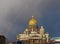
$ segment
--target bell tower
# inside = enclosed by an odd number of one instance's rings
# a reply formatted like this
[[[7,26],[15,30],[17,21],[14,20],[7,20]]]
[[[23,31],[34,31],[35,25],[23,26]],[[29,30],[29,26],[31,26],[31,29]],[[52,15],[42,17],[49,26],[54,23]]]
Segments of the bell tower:
[[[41,26],[40,31],[40,35],[44,35],[44,30],[43,26]]]

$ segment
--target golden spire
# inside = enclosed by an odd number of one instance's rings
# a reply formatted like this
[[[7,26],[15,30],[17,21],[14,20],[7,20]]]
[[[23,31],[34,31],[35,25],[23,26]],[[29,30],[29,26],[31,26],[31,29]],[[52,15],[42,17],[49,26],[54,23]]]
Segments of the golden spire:
[[[37,23],[37,21],[34,17],[33,15],[31,20],[30,18],[29,25],[36,25]]]
[[[34,16],[31,17],[34,18]]]

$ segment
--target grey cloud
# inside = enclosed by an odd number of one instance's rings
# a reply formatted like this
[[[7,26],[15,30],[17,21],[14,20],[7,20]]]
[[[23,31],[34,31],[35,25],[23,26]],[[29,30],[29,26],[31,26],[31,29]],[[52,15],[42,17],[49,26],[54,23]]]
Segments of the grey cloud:
[[[60,22],[60,20],[58,20],[60,18],[59,16],[60,16],[59,14],[60,14],[60,12],[59,12],[60,10],[59,10],[60,8],[59,8],[60,6],[59,5],[60,4],[59,1],[54,0],[52,1],[52,0],[38,0],[36,1],[36,0],[0,0],[0,33],[5,35],[9,40],[15,40],[18,33],[22,32],[27,26],[28,25],[28,21],[31,18],[32,15],[34,15],[38,21],[39,20],[39,25],[44,25],[47,31],[48,30],[50,32],[53,29],[52,33],[55,29],[54,27],[55,27],[57,28],[55,24],[58,24],[58,22]],[[54,35],[51,33],[51,35]],[[51,26],[51,25],[53,25]],[[14,38],[12,39],[12,38]],[[57,21],[56,20],[57,20]],[[59,23],[60,24],[60,23]],[[59,26],[59,25],[58,26]],[[60,29],[60,28],[59,28]],[[51,30],[50,29],[51,29]],[[58,34],[58,33],[57,33]]]

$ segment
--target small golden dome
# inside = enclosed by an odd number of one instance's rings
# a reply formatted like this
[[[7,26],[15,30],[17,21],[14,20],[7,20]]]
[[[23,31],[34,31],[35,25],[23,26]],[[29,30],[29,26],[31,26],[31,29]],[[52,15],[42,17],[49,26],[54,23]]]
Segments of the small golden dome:
[[[32,18],[29,22],[29,25],[37,25],[37,21],[34,17],[33,15]]]

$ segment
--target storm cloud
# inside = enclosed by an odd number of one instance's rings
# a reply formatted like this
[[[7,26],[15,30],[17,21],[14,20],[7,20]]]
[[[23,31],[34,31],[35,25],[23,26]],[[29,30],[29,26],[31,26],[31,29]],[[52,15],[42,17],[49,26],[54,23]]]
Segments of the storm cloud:
[[[38,20],[38,24],[39,26],[43,25],[46,31],[48,31],[52,37],[59,36],[60,36],[59,34],[60,32],[60,1],[58,0],[0,0],[0,34],[1,34],[5,35],[8,39],[8,40],[12,41],[16,40],[17,33],[18,35],[19,33],[24,31],[28,24],[28,22],[32,15],[36,17],[35,18]]]

